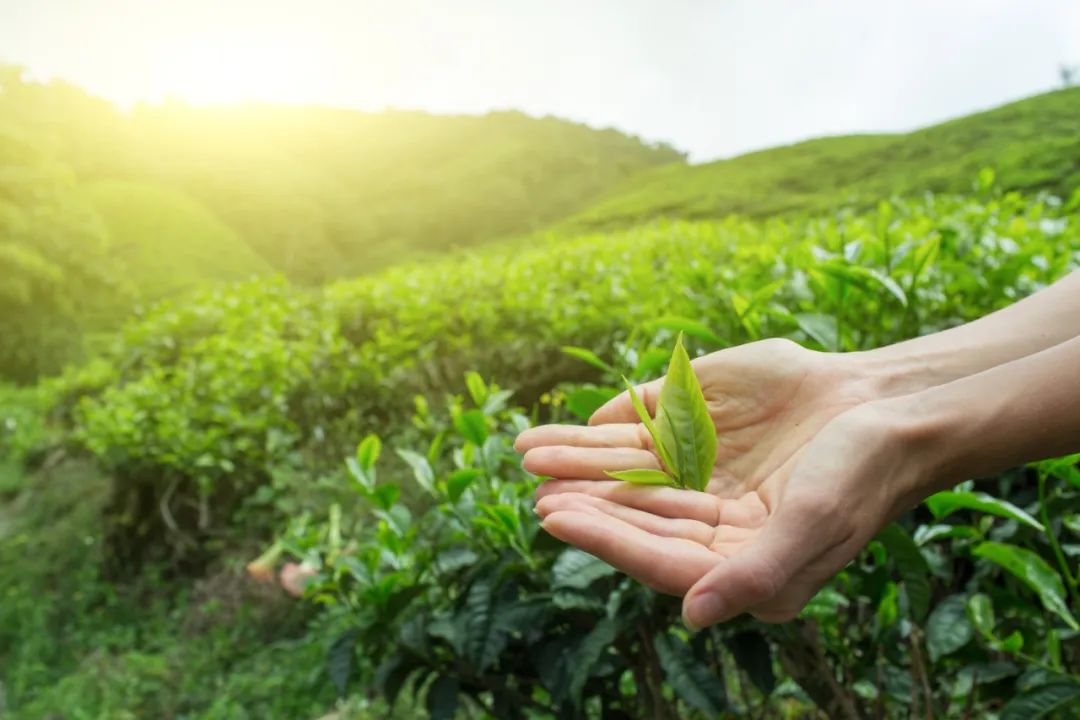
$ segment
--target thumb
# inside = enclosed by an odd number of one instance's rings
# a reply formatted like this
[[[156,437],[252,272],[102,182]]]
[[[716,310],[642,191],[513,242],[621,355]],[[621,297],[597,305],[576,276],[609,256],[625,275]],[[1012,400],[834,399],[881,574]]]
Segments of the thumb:
[[[589,419],[589,425],[598,425],[612,423],[635,423],[640,421],[631,401],[629,391],[624,391],[596,410]],[[663,377],[634,387],[636,392],[651,415],[655,416],[659,394],[663,384]]]
[[[703,628],[772,602],[788,588],[794,577],[832,545],[831,532],[820,531],[822,526],[809,523],[806,517],[791,518],[789,513],[777,513],[768,520],[761,533],[729,557],[723,559],[691,587],[684,598],[683,614],[686,624],[693,628]],[[783,608],[763,619],[780,622],[795,617],[800,607]],[[811,534],[805,530],[817,527]]]

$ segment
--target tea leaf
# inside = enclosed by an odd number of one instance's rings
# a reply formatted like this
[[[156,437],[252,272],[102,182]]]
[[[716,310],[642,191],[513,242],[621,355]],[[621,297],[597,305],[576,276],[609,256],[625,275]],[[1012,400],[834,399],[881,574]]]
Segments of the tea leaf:
[[[603,371],[614,375],[618,372],[609,364],[604,361],[592,351],[588,349],[574,346],[563,346],[559,349],[565,354],[587,363],[592,366]]]
[[[624,377],[623,379],[628,389],[632,405],[653,440],[657,453],[670,473],[678,480],[679,476],[678,468],[669,450],[673,445],[663,443],[662,437],[658,431],[653,419],[630,381]]]
[[[667,473],[660,470],[646,469],[631,469],[633,470],[611,471],[605,471],[605,474],[614,479],[620,480],[634,484],[645,485],[677,486],[675,479]]]
[[[927,506],[936,518],[943,518],[960,509],[970,509],[1011,519],[1028,526],[1040,532],[1044,530],[1044,526],[1029,514],[1013,504],[981,492],[963,492],[945,491],[931,496],[925,501]]]
[[[716,462],[717,446],[716,428],[709,414],[707,405],[698,380],[682,342],[681,333],[677,340],[664,384],[660,394],[657,417],[661,438],[669,453],[677,455],[677,477],[683,486],[700,491],[707,485]]]
[[[1077,630],[1080,626],[1070,612],[1065,600],[1065,590],[1061,578],[1047,562],[1034,552],[1017,546],[995,542],[984,542],[974,548],[974,555],[988,560],[1002,567],[1026,585],[1040,597],[1044,607],[1057,615],[1072,629]]]
[[[356,452],[356,458],[363,470],[370,471],[374,466],[381,452],[381,442],[378,436],[374,434],[368,434],[359,445]]]

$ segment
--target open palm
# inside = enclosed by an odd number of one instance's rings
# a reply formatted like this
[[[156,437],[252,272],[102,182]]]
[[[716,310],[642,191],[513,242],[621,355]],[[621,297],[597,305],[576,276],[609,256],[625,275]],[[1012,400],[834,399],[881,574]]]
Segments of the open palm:
[[[860,423],[832,421],[868,399],[864,385],[834,356],[810,352],[786,341],[765,341],[712,354],[694,362],[719,439],[717,465],[705,492],[662,487],[641,487],[607,479],[603,471],[661,466],[625,394],[598,410],[587,427],[547,425],[524,432],[517,441],[529,471],[552,478],[538,489],[537,509],[550,533],[598,556],[657,590],[684,595],[711,573],[722,570],[727,581],[725,605],[776,621],[793,616],[822,582],[858,551],[862,534],[836,520],[842,501],[831,491],[844,468],[831,467],[837,458],[852,458],[852,453],[870,448],[850,445],[859,435]],[[663,379],[641,386],[639,393],[652,413]],[[887,501],[862,506],[883,506],[871,516],[887,515]],[[818,439],[821,430],[832,423],[838,427]],[[805,537],[808,526],[815,537]]]

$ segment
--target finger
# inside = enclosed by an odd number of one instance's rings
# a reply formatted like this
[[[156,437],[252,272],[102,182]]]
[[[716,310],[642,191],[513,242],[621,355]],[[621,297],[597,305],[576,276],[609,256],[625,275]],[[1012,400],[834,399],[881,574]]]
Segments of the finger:
[[[638,423],[613,423],[594,427],[570,425],[546,425],[528,429],[517,437],[514,446],[518,452],[524,452],[538,447],[551,446],[570,446],[588,448],[609,448],[624,447],[642,449],[650,449],[651,439],[644,427]]]
[[[526,452],[523,461],[523,468],[533,474],[558,478],[607,479],[606,471],[638,469],[660,469],[659,461],[650,451],[632,448],[582,448],[567,446],[545,446],[531,449]]]
[[[665,517],[689,519],[715,526],[720,516],[721,501],[706,493],[674,488],[636,485],[616,480],[549,480],[540,485],[536,492],[537,502],[549,495],[561,493],[581,493],[604,499],[622,505]]]
[[[603,513],[564,510],[552,513],[543,522],[544,529],[554,536],[596,556],[644,584],[660,592],[681,595],[709,570],[717,561],[717,557],[700,544],[680,538],[659,537]]]
[[[716,540],[716,529],[700,521],[678,518],[669,518],[660,516],[583,493],[559,493],[552,495],[548,495],[537,503],[536,510],[542,519],[555,512],[569,510],[603,513],[657,536],[686,539],[708,547]]]
[[[687,593],[683,606],[684,619],[691,627],[703,627],[730,619],[757,606],[775,605],[775,600],[799,571],[836,547],[842,541],[826,517],[816,518],[822,522],[812,522],[815,518],[799,517],[798,513],[778,512],[765,525],[762,532],[728,557],[723,559]]]
[[[625,423],[638,422],[640,419],[634,409],[628,391],[626,390],[597,409],[589,419],[589,426],[596,426],[609,423]],[[636,386],[636,392],[651,415],[656,416],[656,405],[663,382],[662,378]]]

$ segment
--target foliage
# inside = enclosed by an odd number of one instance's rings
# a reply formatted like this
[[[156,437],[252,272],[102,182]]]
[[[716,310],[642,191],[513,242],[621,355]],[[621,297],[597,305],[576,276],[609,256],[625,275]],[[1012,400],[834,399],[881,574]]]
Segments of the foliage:
[[[682,159],[667,146],[651,146],[614,130],[598,130],[553,118],[533,118],[517,112],[494,112],[481,117],[435,115],[403,111],[373,113],[329,108],[252,105],[222,108],[190,107],[174,101],[157,106],[141,105],[126,113],[68,84],[24,81],[18,69],[7,67],[0,75],[0,119],[44,132],[58,148],[60,158],[76,171],[125,243],[137,246],[128,256],[130,275],[157,275],[162,261],[150,249],[174,259],[182,279],[206,279],[206,272],[191,264],[193,248],[169,241],[190,224],[220,237],[222,257],[200,256],[212,262],[211,278],[231,270],[235,280],[261,270],[264,263],[295,281],[307,283],[366,272],[411,255],[473,245],[538,229],[582,207],[591,198],[640,169]],[[159,207],[166,211],[151,234],[131,234],[147,222],[146,210]],[[120,196],[135,201],[129,215],[116,205]],[[205,236],[194,238],[199,253]]]
[[[744,620],[690,636],[678,623],[678,603],[645,591],[587,555],[553,545],[531,513],[531,486],[510,447],[515,431],[539,418],[584,417],[618,389],[620,374],[639,380],[661,373],[675,335],[683,332],[691,354],[763,337],[780,337],[836,352],[869,348],[970,320],[1044,286],[1080,262],[1080,227],[1071,212],[1049,196],[1025,197],[988,188],[978,198],[931,197],[809,219],[663,223],[622,233],[550,239],[538,248],[496,247],[309,291],[275,278],[206,290],[189,300],[166,301],[140,315],[99,359],[42,386],[32,403],[21,390],[10,394],[33,430],[8,447],[63,446],[69,454],[87,450],[110,477],[92,496],[66,491],[93,521],[93,553],[79,565],[23,544],[11,547],[57,572],[44,584],[8,582],[4,682],[18,712],[77,706],[155,715],[235,712],[245,698],[266,717],[314,713],[330,704],[333,686],[361,705],[400,702],[443,718],[464,707],[504,718],[527,712],[567,716],[706,717],[721,712],[805,716],[814,704],[830,715],[904,714],[952,716],[1068,711],[1080,668],[1076,559],[1080,535],[1080,476],[1075,457],[1053,461],[942,494],[886,531],[788,626],[768,627]],[[99,572],[147,573],[146,560],[162,560],[179,581],[160,594],[178,595],[186,572],[211,570],[276,521],[288,526],[281,539],[294,556],[318,572],[307,598],[322,607],[301,641],[257,650],[253,639],[226,634],[173,648],[179,637],[164,630],[184,603],[175,598],[149,614],[140,639],[109,639],[139,598],[111,598]],[[297,705],[257,705],[275,682],[288,683]],[[285,656],[308,673],[282,679],[259,671]],[[228,677],[213,699],[191,688],[214,671]],[[100,675],[118,696],[93,696],[88,678]],[[45,587],[70,604],[35,606]],[[105,665],[90,662],[95,642],[110,648]],[[27,687],[54,684],[53,694],[33,695]],[[86,631],[74,645],[52,640]],[[63,535],[55,547],[80,546]]]
[[[970,192],[972,179],[985,167],[996,168],[998,184],[1005,189],[1032,192],[1045,189],[1067,198],[1080,184],[1080,142],[1075,131],[1075,118],[1080,112],[1080,89],[1073,88],[1037,96],[902,135],[863,135],[823,138],[698,165],[670,165],[643,172],[559,225],[580,230],[631,225],[660,218],[715,218],[735,214],[758,217],[784,213],[831,210],[841,204],[867,207],[892,194],[912,195],[928,191],[943,193]]]
[[[40,148],[33,137],[7,125],[0,114],[0,338],[0,377],[22,382],[57,372],[65,362],[80,357],[83,331],[95,328],[95,302],[87,298],[123,297],[124,290],[108,252],[105,233],[92,208],[78,195],[71,171]]]

